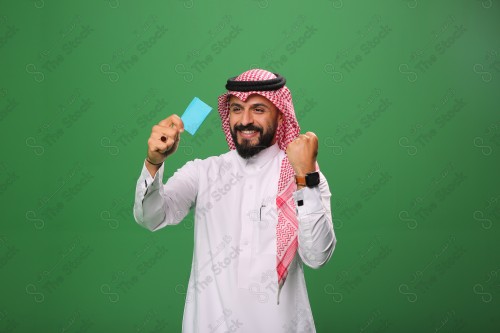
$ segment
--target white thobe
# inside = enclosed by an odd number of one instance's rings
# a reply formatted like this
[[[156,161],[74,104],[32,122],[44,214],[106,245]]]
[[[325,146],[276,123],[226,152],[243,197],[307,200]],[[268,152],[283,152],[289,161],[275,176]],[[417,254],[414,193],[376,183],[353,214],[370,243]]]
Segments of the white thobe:
[[[329,260],[335,247],[336,240],[333,228],[330,201],[331,196],[327,181],[320,171],[320,186],[298,190],[293,193],[299,226],[298,231],[298,251],[289,268],[288,276],[277,301],[276,242],[277,209],[276,199],[281,163],[286,154],[275,144],[250,158],[242,159],[235,149],[219,156],[190,161],[178,170],[163,184],[164,163],[153,178],[144,164],[137,184],[133,211],[136,222],[154,232],[166,226],[179,224],[194,206],[194,250],[190,276],[186,296],[182,328],[185,333],[199,332],[203,333],[240,332],[258,333],[273,332],[316,332],[309,302],[303,270],[303,263],[313,268],[319,268]],[[297,204],[302,199],[302,206]]]

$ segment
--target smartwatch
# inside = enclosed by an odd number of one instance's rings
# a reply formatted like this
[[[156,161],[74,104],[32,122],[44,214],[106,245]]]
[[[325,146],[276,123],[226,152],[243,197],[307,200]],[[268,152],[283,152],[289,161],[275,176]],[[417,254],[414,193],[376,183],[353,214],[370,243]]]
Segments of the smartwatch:
[[[320,181],[319,176],[319,172],[315,171],[316,172],[311,172],[306,174],[305,177],[299,176],[295,176],[297,186],[298,185],[310,187],[314,187],[318,185]]]

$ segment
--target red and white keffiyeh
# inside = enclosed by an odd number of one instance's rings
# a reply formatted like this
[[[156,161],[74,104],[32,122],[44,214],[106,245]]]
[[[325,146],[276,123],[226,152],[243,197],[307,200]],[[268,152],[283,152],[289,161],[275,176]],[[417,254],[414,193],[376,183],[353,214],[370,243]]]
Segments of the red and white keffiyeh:
[[[295,203],[292,194],[297,188],[294,177],[295,173],[286,155],[282,162],[279,179],[277,195],[276,201],[278,213],[278,219],[276,231],[277,241],[277,263],[276,268],[278,276],[278,283],[279,287],[278,296],[278,304],[279,302],[279,294],[288,274],[288,268],[296,253],[298,246],[298,222],[295,209]],[[233,95],[244,102],[251,94],[258,94],[270,100],[279,110],[283,115],[283,119],[277,130],[277,142],[280,149],[285,151],[288,144],[296,138],[300,134],[300,129],[295,114],[290,91],[285,85],[277,90],[263,91],[228,91],[218,97],[218,111],[222,121],[222,125],[230,150],[237,149],[230,134],[229,113],[229,96]],[[259,81],[275,79],[276,75],[268,71],[260,69],[252,69],[241,74],[234,79],[237,81]]]

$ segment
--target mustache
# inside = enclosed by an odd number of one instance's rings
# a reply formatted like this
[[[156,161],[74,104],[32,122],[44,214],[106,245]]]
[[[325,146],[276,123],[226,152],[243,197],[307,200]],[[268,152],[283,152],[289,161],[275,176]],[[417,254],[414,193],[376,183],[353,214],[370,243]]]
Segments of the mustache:
[[[259,132],[261,134],[263,133],[263,129],[252,124],[245,125],[245,126],[241,124],[239,125],[234,126],[234,131],[255,131]]]

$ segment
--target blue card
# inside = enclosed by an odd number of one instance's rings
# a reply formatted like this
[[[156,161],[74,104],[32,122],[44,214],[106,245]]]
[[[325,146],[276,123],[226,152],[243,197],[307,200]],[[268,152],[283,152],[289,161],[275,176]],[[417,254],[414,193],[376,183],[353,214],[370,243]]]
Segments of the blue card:
[[[197,97],[195,97],[188,106],[181,117],[184,125],[184,129],[191,134],[194,135],[209,113],[213,108],[202,101]]]

